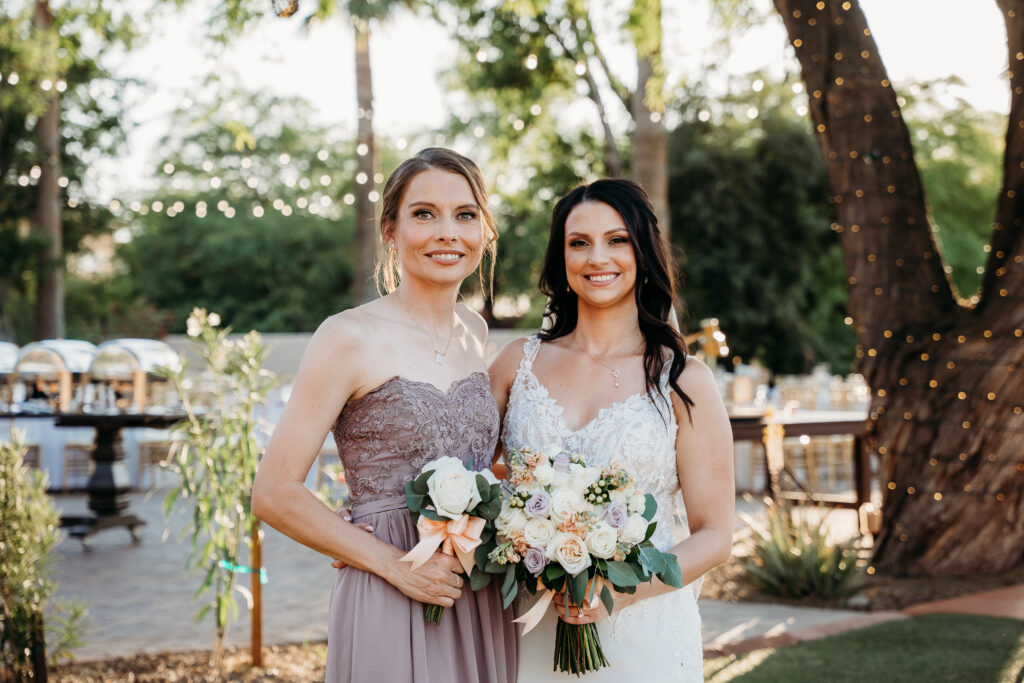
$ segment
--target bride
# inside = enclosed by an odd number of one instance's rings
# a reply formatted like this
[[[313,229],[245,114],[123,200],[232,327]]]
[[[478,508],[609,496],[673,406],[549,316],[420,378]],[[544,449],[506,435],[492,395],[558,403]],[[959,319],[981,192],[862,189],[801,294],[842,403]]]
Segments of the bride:
[[[565,673],[551,673],[556,617],[571,623],[597,623],[609,667],[587,674],[587,681],[703,681],[700,619],[696,602],[701,575],[730,556],[734,518],[733,454],[730,425],[711,371],[697,359],[686,356],[682,339],[668,321],[675,294],[670,260],[649,202],[640,186],[625,180],[604,179],[575,189],[556,204],[540,285],[549,300],[546,331],[505,346],[490,368],[492,388],[503,417],[502,444],[506,450],[527,446],[542,448],[552,444],[586,455],[590,464],[607,464],[616,459],[636,476],[638,489],[652,493],[658,501],[657,530],[651,541],[660,549],[677,555],[685,587],[676,590],[656,580],[639,586],[635,594],[617,594],[610,617],[602,604],[586,609],[571,607],[568,615],[559,599],[538,627],[523,639],[520,649],[519,681],[564,680]]]

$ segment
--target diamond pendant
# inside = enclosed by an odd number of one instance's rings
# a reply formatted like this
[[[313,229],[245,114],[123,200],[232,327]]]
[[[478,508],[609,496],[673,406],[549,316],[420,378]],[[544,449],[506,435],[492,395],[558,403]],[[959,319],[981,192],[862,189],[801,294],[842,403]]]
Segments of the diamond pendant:
[[[440,351],[435,351],[435,355],[434,362],[439,365],[443,364],[444,357],[444,353]]]
[[[613,369],[612,374],[615,388],[620,388],[620,371],[617,369]]]

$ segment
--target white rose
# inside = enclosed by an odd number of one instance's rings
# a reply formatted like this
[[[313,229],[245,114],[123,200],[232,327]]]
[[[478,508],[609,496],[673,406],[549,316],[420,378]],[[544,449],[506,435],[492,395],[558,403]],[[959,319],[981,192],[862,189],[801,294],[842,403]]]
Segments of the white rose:
[[[530,518],[525,513],[521,508],[515,508],[510,515],[508,528],[510,533],[514,531],[522,531]]]
[[[582,502],[581,498],[575,491],[570,488],[560,488],[552,491],[551,496],[549,516],[556,524],[560,524],[565,521],[568,517],[578,509]]]
[[[568,472],[555,470],[553,475],[551,484],[549,486],[550,488],[555,489],[565,488],[569,487],[570,480],[570,476]]]
[[[637,515],[642,514],[646,507],[646,497],[641,494],[635,494],[630,496],[628,502],[628,510],[630,514]]]
[[[550,465],[538,465],[533,471],[534,476],[539,484],[542,486],[548,486],[553,482],[555,471]]]
[[[629,519],[624,528],[620,530],[620,538],[623,542],[633,544],[639,543],[644,540],[649,523],[642,517],[638,515],[632,515]]]
[[[424,466],[424,471],[433,471],[427,482],[429,496],[439,516],[454,519],[477,505],[481,499],[475,480],[475,474],[467,470],[461,460],[447,455]]]
[[[548,458],[549,461],[553,461],[557,456],[563,452],[563,450],[559,445],[555,444],[551,444],[542,450],[541,453]]]
[[[502,503],[502,507],[495,521],[495,527],[498,533],[508,537],[509,526],[512,513],[515,509],[510,506],[507,500]]]
[[[599,522],[596,527],[587,532],[586,539],[586,545],[591,554],[596,557],[604,559],[610,558],[615,554],[618,537],[617,530],[605,522]]]
[[[600,468],[592,467],[581,467],[574,465],[570,465],[571,487],[581,495],[586,488],[600,479],[601,473]]]
[[[569,574],[574,576],[588,568],[591,564],[591,557],[582,540],[573,534],[563,533],[558,533],[548,544],[546,552],[548,559],[558,562]]]
[[[524,539],[532,546],[544,549],[556,533],[556,527],[549,519],[543,518],[530,518],[523,528]]]

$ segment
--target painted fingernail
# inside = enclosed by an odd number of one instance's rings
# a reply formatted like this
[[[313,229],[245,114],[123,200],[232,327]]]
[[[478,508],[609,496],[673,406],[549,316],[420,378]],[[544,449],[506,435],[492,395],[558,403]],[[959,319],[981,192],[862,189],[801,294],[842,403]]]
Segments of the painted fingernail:
[[[366,529],[368,530],[366,531],[370,531],[372,532],[374,528],[372,525],[367,525]]]
[[[344,519],[344,521],[351,521],[351,517],[350,516],[346,516],[342,519]]]

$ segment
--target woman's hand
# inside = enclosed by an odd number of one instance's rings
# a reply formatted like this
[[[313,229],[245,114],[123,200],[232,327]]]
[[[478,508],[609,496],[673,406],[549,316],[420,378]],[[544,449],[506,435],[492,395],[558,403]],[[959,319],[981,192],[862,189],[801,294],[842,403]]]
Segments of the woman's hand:
[[[559,618],[567,623],[580,624],[596,623],[609,616],[604,604],[600,599],[596,599],[596,605],[592,607],[588,606],[580,607],[569,602],[568,612],[566,608],[564,594],[560,593],[555,596],[553,603]],[[632,594],[618,592],[608,585],[613,597],[613,611],[617,611],[629,606],[644,598],[640,593],[643,586],[638,586],[637,592]]]
[[[423,603],[439,605],[445,607],[451,606],[461,595],[461,588],[464,582],[459,574],[464,571],[459,561],[454,557],[438,552],[418,568],[413,569],[411,563],[397,559],[405,553],[396,548],[396,559],[387,575],[382,577],[409,598]]]

